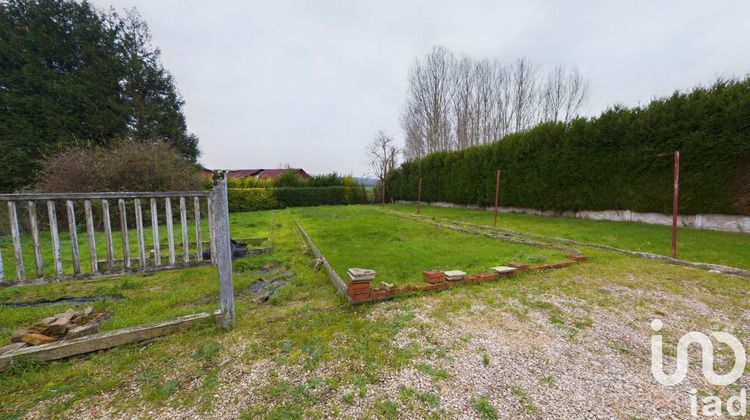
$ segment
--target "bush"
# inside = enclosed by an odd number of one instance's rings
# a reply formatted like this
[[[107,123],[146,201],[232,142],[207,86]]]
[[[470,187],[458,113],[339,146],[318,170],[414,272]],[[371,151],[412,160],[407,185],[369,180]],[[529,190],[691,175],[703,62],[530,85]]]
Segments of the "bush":
[[[122,141],[109,148],[99,147],[90,148],[74,147],[56,155],[46,161],[37,176],[35,186],[41,192],[65,193],[70,192],[105,192],[176,191],[186,191],[201,189],[201,179],[198,167],[184,158],[181,154],[166,143],[159,141],[147,142]]]
[[[670,213],[672,204],[673,159],[655,155],[679,150],[681,154],[679,211],[683,214],[717,213],[750,215],[750,124],[750,78],[743,81],[719,81],[710,88],[697,88],[689,93],[676,93],[668,98],[655,100],[646,107],[630,109],[616,107],[593,119],[578,119],[569,124],[545,123],[526,132],[511,134],[495,143],[454,152],[436,152],[418,160],[406,162],[389,176],[386,193],[396,199],[417,200],[419,177],[423,179],[422,200],[430,202],[442,201],[489,206],[494,203],[496,171],[500,170],[499,202],[501,206],[530,207],[545,210],[624,210]]]
[[[333,187],[305,188],[248,188],[244,189],[228,188],[229,212],[243,212],[265,210],[290,207],[301,207],[325,205],[336,205],[357,204],[361,203],[361,187],[349,187],[335,186]]]

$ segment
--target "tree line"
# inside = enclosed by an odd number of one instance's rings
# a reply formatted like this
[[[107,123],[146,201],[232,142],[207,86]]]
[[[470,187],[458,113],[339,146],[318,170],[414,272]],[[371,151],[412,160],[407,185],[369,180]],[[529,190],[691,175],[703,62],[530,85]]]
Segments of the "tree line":
[[[500,170],[499,201],[500,206],[528,207],[545,210],[626,210],[669,213],[672,207],[673,177],[673,151],[680,151],[680,183],[679,210],[681,214],[731,214],[750,215],[750,77],[743,79],[718,80],[710,87],[697,87],[688,92],[676,92],[669,97],[656,99],[645,106],[632,108],[618,106],[608,109],[596,118],[577,118],[569,123],[547,122],[525,131],[508,134],[499,141],[455,151],[437,151],[419,159],[408,161],[389,174],[386,192],[396,199],[417,200],[419,180],[423,179],[421,195],[423,201],[448,202],[488,206],[494,204],[496,185],[496,171]]]
[[[585,106],[588,97],[589,85],[576,68],[568,69],[558,66],[544,74],[541,67],[525,58],[521,58],[508,65],[496,60],[475,60],[466,56],[457,57],[445,47],[437,46],[421,59],[417,59],[409,71],[407,99],[402,109],[400,120],[405,137],[404,157],[408,160],[421,158],[432,152],[458,150],[473,146],[492,143],[511,133],[526,130],[540,123],[548,121],[571,122]]]
[[[46,159],[72,146],[83,147],[101,146],[107,147],[120,140],[131,140],[152,143],[158,141],[166,142],[179,152],[186,161],[195,163],[199,153],[197,136],[188,132],[183,111],[184,102],[175,85],[174,78],[161,64],[159,49],[153,46],[148,26],[135,9],[119,14],[112,10],[106,12],[97,9],[86,1],[64,0],[2,0],[0,6],[0,192],[10,192],[27,185],[32,181]]]

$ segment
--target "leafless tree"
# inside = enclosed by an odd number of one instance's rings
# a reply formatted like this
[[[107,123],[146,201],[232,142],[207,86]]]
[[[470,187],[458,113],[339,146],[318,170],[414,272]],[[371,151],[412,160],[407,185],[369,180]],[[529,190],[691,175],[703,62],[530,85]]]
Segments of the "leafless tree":
[[[434,151],[462,149],[467,147],[494,142],[510,133],[528,129],[541,122],[548,121],[570,121],[580,112],[588,97],[588,86],[576,68],[568,71],[562,66],[554,68],[545,78],[539,66],[522,57],[512,64],[504,65],[497,60],[484,60],[476,61],[466,56],[456,60],[450,51],[437,45],[423,59],[417,59],[409,72],[407,100],[402,110],[400,119],[406,142],[404,156],[408,160],[420,158]]]
[[[451,129],[451,104],[453,92],[452,86],[453,70],[455,60],[451,52],[443,47],[437,46],[425,57],[424,61],[416,60],[409,73],[409,88],[404,114],[401,119],[402,128],[404,129],[409,157],[421,157],[425,154],[440,150],[451,150],[453,145]]]
[[[398,156],[399,152],[394,138],[386,134],[382,131],[378,131],[373,140],[367,147],[367,156],[370,167],[371,174],[376,177],[383,185],[389,172],[395,168],[398,162]]]
[[[557,121],[570,122],[580,112],[583,105],[588,97],[588,83],[583,80],[578,70],[574,68],[568,72],[561,66],[558,66],[548,74],[541,99],[541,108],[542,110],[541,121]]]

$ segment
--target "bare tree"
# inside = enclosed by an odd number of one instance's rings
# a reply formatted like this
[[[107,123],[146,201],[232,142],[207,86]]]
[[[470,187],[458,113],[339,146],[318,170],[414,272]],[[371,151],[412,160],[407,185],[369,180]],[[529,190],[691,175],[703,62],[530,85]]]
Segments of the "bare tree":
[[[525,130],[543,121],[570,121],[580,112],[588,97],[588,83],[584,81],[577,69],[567,70],[561,66],[556,67],[545,77],[538,66],[523,57],[509,65],[487,60],[476,61],[464,55],[458,61],[445,47],[435,46],[423,59],[417,59],[409,72],[407,100],[402,109],[400,120],[406,141],[404,156],[408,160],[420,158],[437,150],[454,150],[493,142],[512,132]]]
[[[409,73],[409,88],[407,102],[401,120],[402,127],[406,134],[408,155],[414,157],[421,157],[428,153],[440,150],[453,150],[453,145],[451,129],[451,104],[453,92],[452,85],[453,69],[455,60],[452,54],[445,47],[436,46],[422,61],[416,60]]]
[[[588,82],[584,81],[578,70],[574,68],[568,73],[562,66],[558,66],[549,73],[543,90],[540,104],[542,110],[541,121],[557,121],[570,122],[580,111],[588,97]]]
[[[372,142],[367,147],[367,156],[370,167],[371,174],[377,177],[380,182],[384,185],[385,180],[389,172],[395,168],[398,162],[398,155],[399,151],[394,138],[386,134],[382,130],[377,132]]]

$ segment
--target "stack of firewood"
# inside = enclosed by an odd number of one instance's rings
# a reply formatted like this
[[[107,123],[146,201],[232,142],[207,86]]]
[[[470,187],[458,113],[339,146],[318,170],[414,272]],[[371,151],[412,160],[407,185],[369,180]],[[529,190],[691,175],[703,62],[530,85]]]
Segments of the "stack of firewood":
[[[10,345],[0,348],[0,353],[19,349],[30,345],[33,346],[51,343],[60,340],[77,338],[99,333],[100,329],[99,322],[112,316],[112,312],[102,313],[93,313],[93,306],[78,310],[71,309],[51,317],[45,318],[33,324],[27,328],[21,328],[13,332]]]

